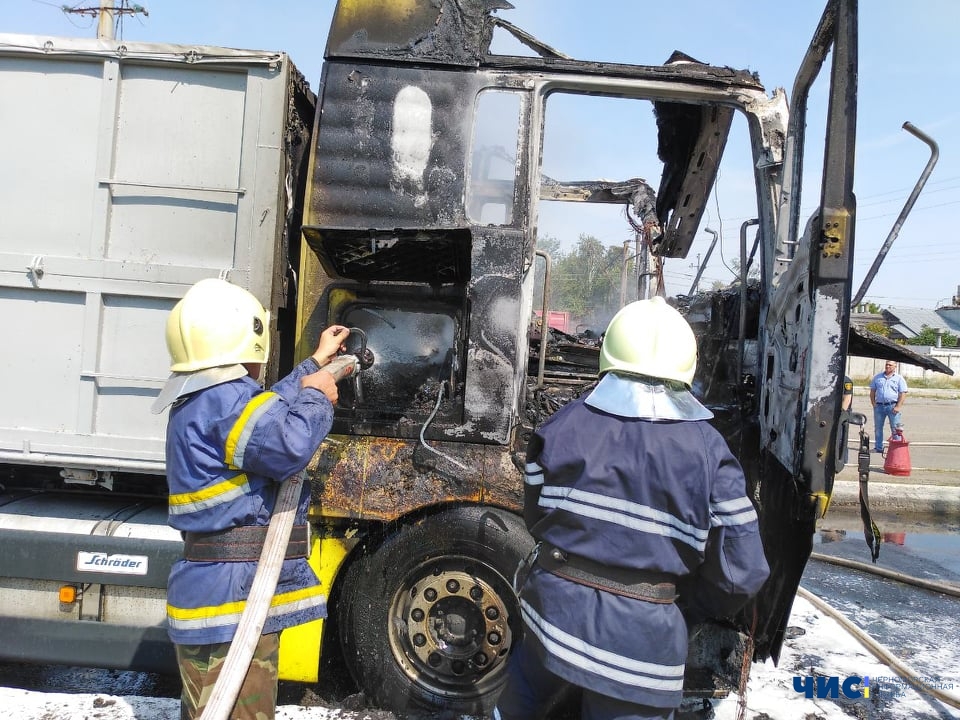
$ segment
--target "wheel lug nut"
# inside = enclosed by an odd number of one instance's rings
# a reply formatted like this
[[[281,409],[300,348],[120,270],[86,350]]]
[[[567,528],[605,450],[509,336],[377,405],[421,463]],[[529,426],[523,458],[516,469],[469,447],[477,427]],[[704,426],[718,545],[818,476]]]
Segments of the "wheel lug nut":
[[[484,653],[480,652],[475,655],[473,659],[475,664],[481,667],[486,665],[488,661],[487,657]]]
[[[493,606],[489,606],[485,611],[485,615],[487,619],[491,620],[495,620],[499,618],[500,614],[498,609]]]
[[[453,579],[449,579],[446,584],[446,589],[451,593],[455,593],[459,591],[460,587],[459,582]]]
[[[424,597],[430,602],[432,602],[436,600],[438,596],[437,592],[432,588],[428,588],[424,593]]]
[[[423,647],[426,643],[426,637],[422,634],[418,633],[414,635],[413,640],[414,645],[418,647]]]
[[[425,614],[423,610],[419,608],[415,608],[411,613],[411,618],[416,622],[422,622],[425,616]]]
[[[473,586],[469,592],[470,596],[474,601],[478,601],[482,598],[483,594],[483,590],[478,586]]]
[[[488,641],[491,645],[496,645],[500,643],[502,639],[500,633],[494,631],[489,633],[487,637]]]
[[[428,659],[428,663],[433,667],[438,667],[442,663],[442,659],[439,654],[434,652],[429,655]]]

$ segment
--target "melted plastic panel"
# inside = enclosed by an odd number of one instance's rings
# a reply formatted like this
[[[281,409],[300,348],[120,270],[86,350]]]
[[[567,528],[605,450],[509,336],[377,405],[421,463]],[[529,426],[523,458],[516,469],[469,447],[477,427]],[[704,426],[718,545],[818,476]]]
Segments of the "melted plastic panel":
[[[480,76],[463,72],[375,66],[330,62],[325,65],[323,92],[323,110],[315,143],[315,159],[305,222],[308,227],[387,231],[396,228],[434,229],[467,226],[463,205],[465,189],[467,148],[472,132],[472,111]]]

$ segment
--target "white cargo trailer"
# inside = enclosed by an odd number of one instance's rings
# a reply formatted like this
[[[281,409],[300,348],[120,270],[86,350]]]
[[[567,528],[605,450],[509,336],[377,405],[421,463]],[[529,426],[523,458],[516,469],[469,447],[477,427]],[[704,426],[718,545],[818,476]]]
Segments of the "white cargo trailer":
[[[89,478],[86,468],[162,472],[165,416],[151,414],[148,407],[169,372],[162,330],[167,312],[194,281],[217,275],[247,287],[269,307],[284,293],[285,258],[279,256],[286,219],[288,102],[296,71],[285,54],[133,43],[0,35],[0,155],[4,167],[0,177],[0,301],[12,346],[0,361],[6,388],[0,411],[0,461],[77,468],[77,479]]]
[[[172,653],[165,632],[165,585],[170,562],[180,553],[180,537],[167,526],[163,481],[165,416],[152,414],[149,407],[169,373],[163,330],[168,312],[191,284],[205,277],[223,277],[248,288],[275,312],[287,302],[287,235],[296,175],[311,127],[314,98],[289,58],[281,53],[124,42],[0,35],[0,308],[9,344],[0,361],[4,397],[0,407],[0,462],[16,486],[59,491],[0,493],[0,522],[5,548],[0,561],[0,613],[5,631],[3,656],[112,667],[171,668]],[[90,489],[111,489],[121,474],[131,478],[134,491],[113,497]]]

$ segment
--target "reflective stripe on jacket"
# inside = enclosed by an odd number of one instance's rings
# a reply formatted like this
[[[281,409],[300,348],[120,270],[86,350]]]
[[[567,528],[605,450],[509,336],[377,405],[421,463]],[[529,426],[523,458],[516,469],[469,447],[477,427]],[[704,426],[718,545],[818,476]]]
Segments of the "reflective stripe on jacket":
[[[299,378],[317,370],[317,364],[309,358],[267,392],[247,376],[190,394],[171,408],[167,432],[167,476],[169,488],[169,524],[177,530],[204,533],[232,527],[269,524],[282,481],[304,469],[332,425],[333,406],[320,391],[300,388]],[[170,571],[167,595],[168,631],[172,641],[179,644],[210,644],[232,640],[258,565],[254,562],[192,562],[180,559]],[[326,613],[325,591],[305,559],[285,560],[263,632],[268,633],[323,617]],[[308,482],[301,489],[295,523],[305,524],[311,496]]]
[[[535,566],[521,592],[523,618],[547,669],[574,683],[613,697],[654,707],[674,707],[680,704],[687,645],[686,623],[680,608],[693,608],[695,615],[731,615],[759,590],[769,573],[761,544],[756,512],[746,493],[743,472],[721,435],[705,421],[653,421],[641,418],[621,418],[588,406],[582,397],[567,404],[537,429],[528,447],[525,481],[525,518],[533,536],[574,554],[613,566],[674,576],[682,594],[677,604],[657,604],[594,589],[568,581]]]

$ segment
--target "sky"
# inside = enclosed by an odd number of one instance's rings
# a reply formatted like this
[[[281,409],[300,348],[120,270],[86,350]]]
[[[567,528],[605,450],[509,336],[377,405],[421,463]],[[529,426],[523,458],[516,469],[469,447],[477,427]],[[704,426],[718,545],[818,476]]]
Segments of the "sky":
[[[816,718],[820,720],[849,720],[850,716],[871,720],[941,720],[960,717],[960,711],[921,694],[903,680],[899,674],[879,662],[834,620],[803,598],[797,597],[789,624],[803,629],[803,633],[786,641],[777,668],[770,662],[754,664],[748,682],[743,720],[762,720],[794,718]],[[179,699],[80,693],[47,693],[0,687],[0,704],[6,716],[20,720],[46,720],[53,717],[63,720],[83,720],[94,717],[100,720],[165,720],[177,716]],[[795,676],[836,676],[840,682],[853,675],[872,677],[873,699],[808,699],[794,689],[793,680]],[[277,720],[364,720],[368,713],[281,704],[277,711]],[[715,720],[735,720],[739,717],[740,697],[735,693],[714,703]],[[956,688],[955,678],[948,669],[957,667],[956,647],[950,647],[935,671],[913,666],[921,678],[927,672],[948,673],[943,678]]]
[[[930,148],[901,128],[907,120],[938,142],[940,158],[864,298],[883,307],[934,308],[949,304],[960,291],[960,263],[956,259],[957,234],[953,214],[960,206],[960,64],[953,55],[960,19],[958,0],[860,0],[860,66],[855,191],[859,202],[853,289],[855,295],[930,157]],[[516,8],[498,14],[573,58],[659,65],[676,49],[708,63],[756,71],[767,88],[791,88],[798,66],[823,9],[817,0],[789,3],[758,2],[754,0],[674,0],[654,3],[650,0],[512,0]],[[329,0],[140,0],[150,15],[125,18],[117,36],[126,39],[287,51],[315,90],[319,81],[326,36],[335,3]],[[590,168],[610,179],[644,177],[655,186],[660,178],[645,171],[644,151],[631,128],[649,122],[649,117],[621,116],[600,104],[584,111],[564,108],[555,131],[558,169],[565,159],[591,161]],[[700,283],[730,282],[740,223],[755,213],[748,167],[725,163],[696,242],[687,259],[667,261],[667,293],[688,292],[700,256],[705,257],[712,237],[702,230],[705,225],[721,232],[723,250],[714,253]],[[97,22],[88,15],[64,13],[59,3],[42,0],[5,0],[0,31],[53,36],[95,36]],[[606,245],[620,245],[632,235],[621,213],[573,220],[543,208],[538,229],[570,249],[581,233],[596,236]],[[816,178],[821,160],[811,149],[825,113],[823,82],[814,87],[808,131],[807,172]],[[744,130],[735,123],[726,155],[739,148],[744,161]],[[818,198],[811,191],[801,199],[804,219]],[[613,123],[586,135],[574,123],[601,123]],[[513,53],[519,46],[496,40],[493,49]],[[67,7],[92,7],[99,3],[67,1]]]

